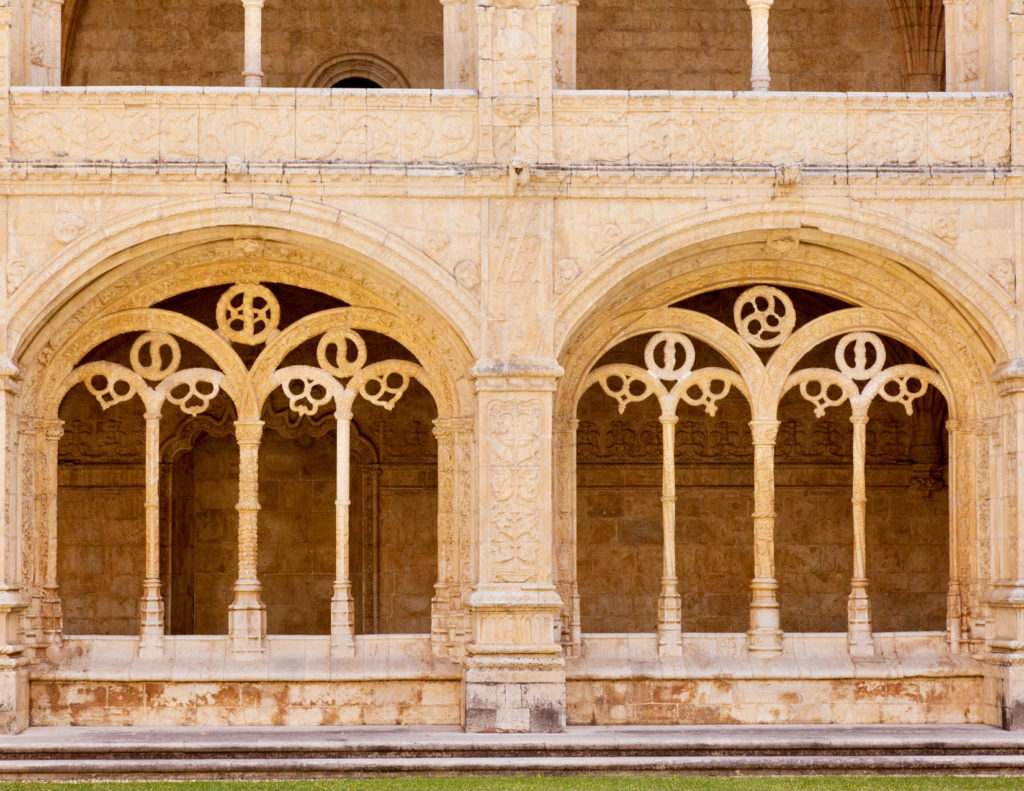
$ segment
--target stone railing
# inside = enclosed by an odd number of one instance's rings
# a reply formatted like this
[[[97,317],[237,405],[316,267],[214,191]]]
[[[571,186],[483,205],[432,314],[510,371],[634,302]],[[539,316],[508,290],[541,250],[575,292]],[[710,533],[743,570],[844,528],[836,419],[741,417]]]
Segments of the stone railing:
[[[253,162],[475,162],[491,132],[476,93],[464,91],[351,91],[215,88],[14,88],[11,93],[11,149],[13,161],[138,163],[225,162],[233,158]],[[1010,161],[1010,97],[1002,94],[836,94],[564,91],[555,94],[551,116],[554,160],[559,164],[680,165],[793,165],[834,167],[917,166],[1002,166]]]

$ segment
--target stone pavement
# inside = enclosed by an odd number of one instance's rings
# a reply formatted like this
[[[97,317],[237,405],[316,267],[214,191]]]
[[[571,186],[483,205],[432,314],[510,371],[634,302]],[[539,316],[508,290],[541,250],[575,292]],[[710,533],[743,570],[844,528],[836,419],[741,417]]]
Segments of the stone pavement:
[[[866,773],[985,774],[1024,772],[1024,734],[978,725],[791,726],[787,725],[731,726],[692,726],[572,727],[559,734],[473,734],[453,728],[411,727],[356,727],[144,728],[34,727],[19,735],[0,737],[0,779],[49,779],[298,778],[417,774],[653,773],[786,774],[844,772]]]

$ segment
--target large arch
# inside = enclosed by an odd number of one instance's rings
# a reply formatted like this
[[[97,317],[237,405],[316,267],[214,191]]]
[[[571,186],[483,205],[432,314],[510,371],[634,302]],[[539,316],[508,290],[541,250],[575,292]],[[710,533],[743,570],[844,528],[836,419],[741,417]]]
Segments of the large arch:
[[[39,388],[42,370],[76,331],[98,316],[146,306],[183,291],[202,279],[204,285],[227,283],[241,276],[258,279],[271,264],[279,281],[318,289],[349,303],[403,316],[446,363],[450,373],[440,377],[461,391],[463,402],[470,390],[464,378],[474,359],[472,347],[479,334],[479,309],[439,263],[384,228],[339,211],[306,201],[251,195],[178,202],[137,212],[72,242],[21,286],[13,297],[6,337],[7,347],[26,375],[24,406],[29,407]]]
[[[860,305],[917,321],[917,329],[940,335],[965,354],[957,363],[970,363],[973,378],[987,381],[993,365],[1006,359],[1013,344],[1012,296],[956,249],[925,230],[880,213],[843,205],[822,204],[795,199],[778,199],[695,213],[627,238],[600,253],[559,299],[559,359],[568,360],[574,356],[571,349],[611,316],[627,324],[625,316],[705,289],[771,279],[783,284],[845,297]]]
[[[1013,324],[1008,295],[948,246],[924,233],[896,229],[884,216],[808,209],[799,201],[779,201],[778,206],[709,212],[633,237],[602,254],[561,297],[559,360],[565,371],[556,393],[556,503],[555,549],[560,590],[573,607],[564,616],[571,629],[562,636],[567,645],[578,643],[580,629],[574,569],[576,550],[576,404],[589,383],[589,374],[605,354],[628,338],[672,328],[672,313],[690,315],[675,304],[707,292],[765,284],[821,294],[848,306],[817,322],[813,334],[821,341],[848,333],[878,332],[918,354],[937,371],[936,388],[945,398],[950,416],[950,579],[960,585],[965,604],[950,608],[951,644],[959,639],[960,620],[971,623],[973,645],[982,639],[980,598],[989,575],[990,520],[987,503],[990,418],[996,414],[991,373],[1012,347]],[[764,391],[754,396],[762,422],[775,420],[774,405],[792,365],[811,348],[798,330],[782,357],[769,363]],[[700,339],[707,334],[698,320],[692,329],[677,321],[674,328]],[[719,349],[735,364],[738,355]]]

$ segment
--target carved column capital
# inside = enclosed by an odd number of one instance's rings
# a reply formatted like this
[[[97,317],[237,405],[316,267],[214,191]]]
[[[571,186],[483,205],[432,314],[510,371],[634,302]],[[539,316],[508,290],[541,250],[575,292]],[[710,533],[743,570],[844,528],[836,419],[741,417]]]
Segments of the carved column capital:
[[[42,432],[46,440],[50,442],[57,442],[64,436],[64,420],[56,419],[58,420],[46,420],[40,421],[39,428]]]
[[[234,421],[236,439],[239,445],[248,445],[259,444],[261,439],[264,425],[263,421],[260,420],[256,421]]]
[[[751,420],[749,423],[752,435],[752,441],[754,445],[770,445],[774,446],[781,422],[777,420]]]

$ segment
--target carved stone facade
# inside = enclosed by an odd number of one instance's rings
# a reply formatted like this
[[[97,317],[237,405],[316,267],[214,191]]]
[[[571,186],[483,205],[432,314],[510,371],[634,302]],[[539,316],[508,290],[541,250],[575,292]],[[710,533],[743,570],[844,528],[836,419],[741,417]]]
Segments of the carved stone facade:
[[[553,731],[571,724],[739,722],[983,722],[1024,729],[1024,321],[1024,6],[1017,0],[780,0],[653,2],[626,7],[608,0],[451,0],[411,6],[385,0],[302,9],[246,0],[211,4],[13,0],[0,7],[0,251],[0,483],[0,732],[41,724],[461,724],[469,730]]]

